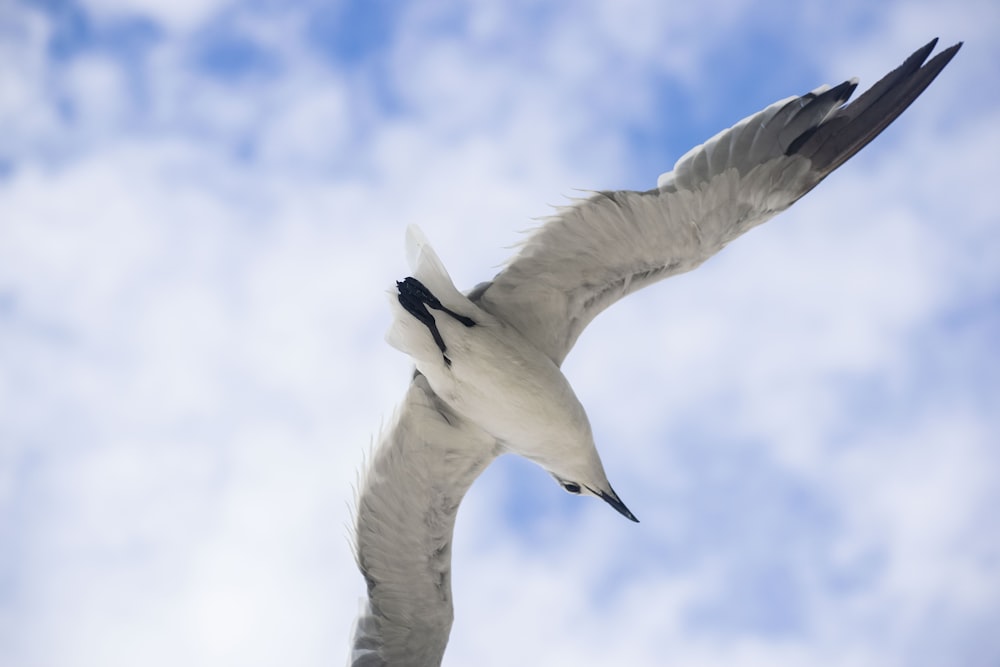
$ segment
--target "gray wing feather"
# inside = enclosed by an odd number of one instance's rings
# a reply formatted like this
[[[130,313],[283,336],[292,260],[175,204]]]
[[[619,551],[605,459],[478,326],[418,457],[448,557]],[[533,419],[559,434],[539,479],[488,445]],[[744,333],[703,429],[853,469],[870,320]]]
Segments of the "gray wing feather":
[[[470,485],[498,454],[496,441],[482,430],[459,417],[436,396],[424,377],[417,373],[392,425],[385,431],[371,461],[358,496],[354,539],[356,559],[368,587],[368,597],[356,622],[350,664],[354,667],[405,666],[426,667],[440,664],[454,618],[450,579],[452,534],[459,503]]]
[[[810,158],[821,179],[833,171],[876,137],[918,97],[950,61],[961,47],[961,42],[942,51],[924,65],[924,61],[937,43],[936,38],[911,55],[904,63],[884,77],[851,104],[838,111],[828,122],[806,133],[789,147],[788,151]]]
[[[858,83],[853,80],[780,101],[734,125],[683,156],[672,171],[660,177],[657,188],[644,192],[602,192],[560,211],[529,236],[517,254],[491,282],[482,284],[468,295],[483,308],[510,323],[560,365],[584,328],[599,312],[623,296],[666,277],[695,268],[736,237],[790,206],[886,128],[931,82],[962,46],[957,43],[923,64],[937,40],[921,48],[852,103],[844,106]]]

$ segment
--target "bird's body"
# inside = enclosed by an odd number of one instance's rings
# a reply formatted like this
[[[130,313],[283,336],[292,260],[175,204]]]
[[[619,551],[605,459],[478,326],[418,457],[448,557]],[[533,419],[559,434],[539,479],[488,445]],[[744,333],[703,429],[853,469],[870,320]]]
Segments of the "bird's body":
[[[563,440],[586,443],[591,433],[585,412],[566,378],[553,362],[527,343],[516,330],[508,326],[477,326],[477,331],[465,332],[447,324],[441,328],[444,340],[462,340],[448,346],[453,364],[426,362],[417,364],[418,371],[425,375],[433,391],[458,413],[490,434],[503,449],[529,458],[544,466],[550,460],[554,465],[560,456],[553,446]]]
[[[956,44],[925,63],[937,40],[923,47],[848,106],[844,104],[858,85],[854,80],[777,102],[690,151],[647,192],[603,192],[564,210],[530,236],[515,258],[491,281],[463,296],[418,230],[409,230],[407,243],[413,275],[399,282],[391,296],[393,324],[386,339],[413,358],[417,369],[404,402],[375,451],[359,495],[355,538],[358,565],[368,584],[368,601],[358,620],[351,663],[355,667],[383,665],[425,667],[440,664],[451,626],[450,553],[452,529],[460,501],[475,478],[502,452],[519,453],[544,467],[570,492],[598,496],[628,518],[636,520],[608,483],[584,410],[559,367],[585,326],[602,310],[625,295],[668,276],[693,269],[738,236],[790,206],[887,127],[934,79],[960,48]]]
[[[428,309],[447,350],[438,347],[428,327],[413,317],[392,293],[390,301],[395,319],[387,335],[387,342],[413,357],[418,372],[425,376],[434,393],[457,413],[492,436],[500,448],[526,457],[551,470],[576,447],[593,446],[591,430],[585,411],[559,367],[516,329],[481,308],[455,289],[445,269],[418,229],[411,227],[407,234],[407,244],[415,276],[446,309],[467,319],[464,323],[444,310]],[[592,460],[601,465],[594,449]]]

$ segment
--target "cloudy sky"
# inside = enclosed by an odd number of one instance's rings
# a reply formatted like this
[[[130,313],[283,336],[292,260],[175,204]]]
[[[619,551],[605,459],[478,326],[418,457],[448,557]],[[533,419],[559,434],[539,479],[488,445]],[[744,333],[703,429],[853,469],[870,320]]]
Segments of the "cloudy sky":
[[[406,224],[420,223],[462,288],[489,278],[527,228],[584,189],[650,188],[685,150],[774,100],[857,75],[866,87],[933,36],[966,45],[937,81],[891,129],[790,211],[741,239],[698,270],[648,289],[604,313],[583,336],[564,367],[587,409],[612,483],[643,523],[633,525],[594,499],[572,498],[529,462],[503,457],[474,485],[458,518],[454,559],[456,619],[445,665],[980,666],[1000,664],[1000,210],[996,195],[1000,159],[1000,6],[990,0],[810,3],[730,0],[500,3],[228,0],[0,0],[0,664],[7,666],[342,665],[363,588],[349,546],[350,507],[363,456],[406,387],[410,363],[381,340],[389,319],[383,291],[406,271],[402,242]]]

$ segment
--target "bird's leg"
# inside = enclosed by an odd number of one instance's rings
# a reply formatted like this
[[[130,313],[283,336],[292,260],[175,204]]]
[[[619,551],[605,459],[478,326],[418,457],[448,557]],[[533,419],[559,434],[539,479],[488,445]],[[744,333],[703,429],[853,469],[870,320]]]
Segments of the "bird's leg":
[[[428,307],[436,310],[440,310],[446,313],[467,327],[471,327],[475,325],[475,321],[468,317],[458,314],[444,306],[420,281],[412,277],[408,277],[401,282],[397,282],[397,286],[400,292],[401,299],[404,289]]]
[[[447,308],[419,281],[412,277],[408,277],[401,281],[397,281],[398,299],[403,308],[428,327],[435,342],[441,351],[446,365],[451,366],[451,360],[444,354],[447,349],[433,316],[428,312],[427,307],[443,311],[467,327],[475,326],[475,321],[470,318],[456,313]]]

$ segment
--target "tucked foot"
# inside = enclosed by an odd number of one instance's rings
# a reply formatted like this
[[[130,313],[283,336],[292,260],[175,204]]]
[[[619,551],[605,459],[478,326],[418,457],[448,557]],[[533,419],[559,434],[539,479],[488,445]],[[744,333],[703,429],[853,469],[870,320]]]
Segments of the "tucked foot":
[[[430,308],[443,311],[467,327],[475,326],[476,322],[470,318],[454,312],[446,307],[418,280],[412,277],[407,277],[401,282],[396,282],[401,296],[405,290],[414,297]]]
[[[475,326],[475,321],[467,317],[454,312],[447,308],[418,280],[412,277],[408,277],[401,281],[397,281],[398,299],[403,308],[429,329],[434,341],[441,351],[445,364],[450,367],[452,362],[445,353],[447,349],[433,316],[429,312],[427,308],[443,311],[467,327]]]
[[[427,302],[426,295],[437,301],[424,286],[413,278],[407,278],[403,281],[397,282],[398,298],[399,302],[404,309],[428,327],[435,342],[443,354],[447,349],[438,329],[434,318],[428,311],[426,306]]]

